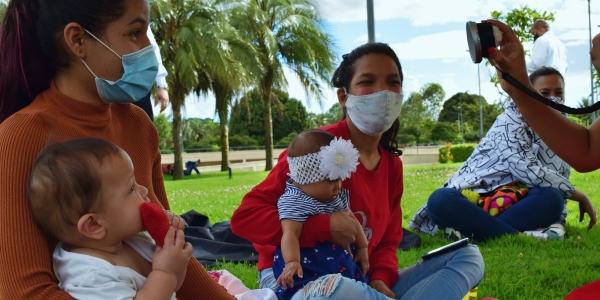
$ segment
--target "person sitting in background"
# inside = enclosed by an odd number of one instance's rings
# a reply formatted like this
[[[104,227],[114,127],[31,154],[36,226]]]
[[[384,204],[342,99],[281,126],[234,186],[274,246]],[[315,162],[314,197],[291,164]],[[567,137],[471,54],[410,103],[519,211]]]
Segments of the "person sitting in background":
[[[471,237],[477,240],[483,240],[507,234],[524,234],[543,239],[563,239],[565,234],[564,226],[566,222],[566,200],[570,199],[579,202],[581,221],[585,212],[592,216],[588,229],[592,228],[596,222],[595,211],[591,201],[583,192],[576,190],[569,181],[571,167],[549,149],[542,139],[530,128],[513,101],[505,104],[505,111],[497,117],[496,121],[468,159],[452,177],[439,189],[433,192],[426,204],[417,211],[410,222],[409,228],[433,235],[439,227],[452,238]],[[564,103],[564,78],[555,68],[543,67],[531,73],[529,78],[534,87],[543,95],[559,103]]]
[[[197,167],[200,163],[200,159],[196,160],[198,161],[190,161],[186,162],[186,168],[184,171],[184,175],[187,176],[191,175],[192,171],[195,171],[198,175],[202,175],[201,174]]]
[[[168,166],[163,166],[162,169],[163,174],[172,174],[173,170],[173,166],[170,164],[166,165]]]

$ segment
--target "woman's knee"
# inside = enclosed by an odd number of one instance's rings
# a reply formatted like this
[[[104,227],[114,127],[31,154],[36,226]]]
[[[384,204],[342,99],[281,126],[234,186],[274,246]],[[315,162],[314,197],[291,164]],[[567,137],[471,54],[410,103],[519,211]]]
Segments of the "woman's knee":
[[[472,285],[471,288],[477,286],[483,277],[484,273],[485,265],[482,255],[478,247],[471,244],[466,247],[459,249],[457,254],[456,254],[453,259],[460,258],[464,267],[460,269],[462,269],[463,276],[468,279],[469,283]]]
[[[432,216],[437,216],[442,215],[446,213],[451,213],[456,206],[459,202],[455,200],[465,199],[459,190],[451,188],[441,188],[434,191],[430,196],[427,203],[427,207],[429,212]]]
[[[535,197],[550,211],[557,211],[561,212],[564,208],[565,202],[564,198],[560,191],[554,188],[536,188],[529,191],[529,197]]]

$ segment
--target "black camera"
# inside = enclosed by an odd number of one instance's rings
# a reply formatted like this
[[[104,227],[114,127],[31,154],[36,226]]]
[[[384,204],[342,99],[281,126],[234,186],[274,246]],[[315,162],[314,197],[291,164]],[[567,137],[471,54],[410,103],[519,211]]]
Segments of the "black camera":
[[[489,23],[477,23],[470,21],[466,25],[467,40],[470,54],[473,62],[478,63],[482,62],[482,57],[489,58],[488,49],[492,47],[496,48],[502,39],[502,34],[498,28]]]
[[[470,21],[466,23],[466,29],[468,45],[472,61],[477,64],[481,62],[483,57],[488,58],[491,65],[495,67],[496,63],[489,56],[488,49],[497,47],[502,41],[502,33],[499,28],[487,22],[477,23]],[[585,114],[600,110],[600,101],[590,106],[582,108],[572,108],[555,102],[531,90],[526,86],[521,83],[509,74],[496,67],[497,71],[502,74],[502,79],[516,87],[532,98],[537,100],[561,112],[571,114]]]

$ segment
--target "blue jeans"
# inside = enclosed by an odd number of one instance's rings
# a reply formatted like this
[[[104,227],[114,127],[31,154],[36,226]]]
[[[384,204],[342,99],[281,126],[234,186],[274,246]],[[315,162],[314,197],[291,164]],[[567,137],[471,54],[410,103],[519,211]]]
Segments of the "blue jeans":
[[[194,171],[199,175],[201,174],[199,170],[197,168],[197,162],[187,162],[186,165],[186,170],[184,170],[184,175],[187,176],[191,175],[192,171]]]
[[[529,190],[528,195],[495,218],[465,198],[458,189],[446,188],[440,188],[432,193],[427,203],[427,207],[432,220],[441,228],[452,228],[459,231],[463,235],[478,240],[493,238],[506,234],[516,234],[524,231],[547,227],[558,220],[564,208],[564,199],[558,190],[551,188],[536,188]]]
[[[430,259],[426,261],[421,260],[416,264],[399,271],[400,278],[391,289],[395,294],[397,299],[453,299],[460,300],[466,295],[468,291],[477,286],[483,277],[484,267],[483,259],[479,250],[474,244]],[[385,300],[391,299],[361,282],[334,274],[322,277],[306,285],[303,290],[298,291],[291,300],[337,300],[362,299]],[[276,278],[274,278],[272,269],[265,269],[259,272],[259,287],[275,289]],[[329,290],[320,287],[326,286],[328,280],[340,280]],[[308,291],[309,295],[303,298],[304,290]],[[311,283],[316,284],[311,288]]]

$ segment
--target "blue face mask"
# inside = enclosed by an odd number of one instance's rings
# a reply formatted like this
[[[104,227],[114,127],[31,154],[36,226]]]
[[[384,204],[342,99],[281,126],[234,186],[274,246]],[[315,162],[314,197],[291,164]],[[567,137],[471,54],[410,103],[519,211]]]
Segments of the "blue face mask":
[[[133,53],[121,56],[119,55],[99,39],[86,30],[86,32],[120,58],[121,58],[124,69],[124,73],[121,79],[114,81],[99,78],[82,59],[83,63],[94,76],[97,89],[99,96],[104,102],[109,103],[135,102],[145,97],[149,92],[154,83],[158,70],[158,62],[153,47],[151,45]]]

